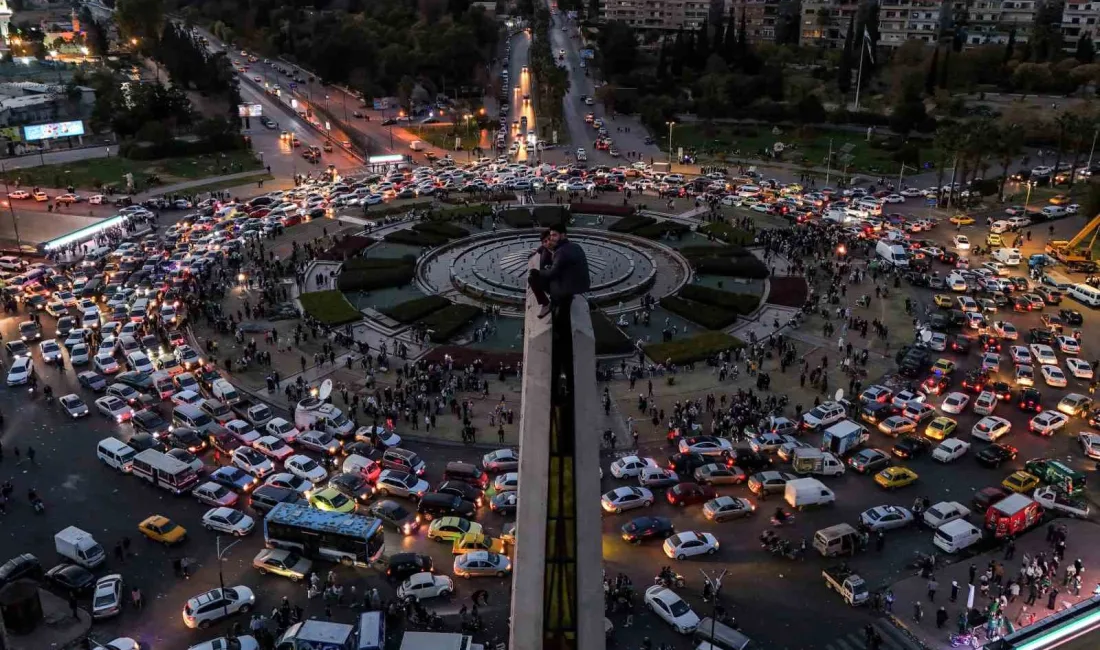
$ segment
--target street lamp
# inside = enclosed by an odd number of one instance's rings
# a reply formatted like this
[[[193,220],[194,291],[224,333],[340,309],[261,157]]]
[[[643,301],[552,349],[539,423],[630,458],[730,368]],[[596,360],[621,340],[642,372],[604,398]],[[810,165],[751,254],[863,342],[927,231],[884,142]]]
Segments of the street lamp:
[[[219,584],[222,596],[224,601],[224,583],[222,567],[223,559],[226,553],[234,546],[243,540],[239,538],[223,549],[220,543],[221,535],[216,536],[216,555],[218,563]],[[228,601],[225,601],[225,616],[229,617],[228,606]]]
[[[673,121],[667,121],[666,124],[669,130],[668,142],[668,146],[669,150],[668,154],[670,170],[671,173],[672,157],[672,140],[673,128],[676,123]]]
[[[10,195],[10,190],[7,179],[6,172],[4,168],[4,164],[0,161],[0,177],[3,177],[5,192],[5,199],[9,209],[12,218],[13,228],[17,244],[17,250],[22,251],[21,242],[18,229],[17,219],[12,202],[8,195]]]
[[[712,578],[707,572],[700,569],[706,584],[712,585],[712,612],[711,637],[713,640],[717,619],[718,609],[720,593],[722,585],[722,580],[729,570],[723,570],[716,578]]]
[[[1027,192],[1025,197],[1024,212],[1025,216],[1026,216],[1032,188],[1034,187],[1034,181],[1028,180],[1027,183]]]

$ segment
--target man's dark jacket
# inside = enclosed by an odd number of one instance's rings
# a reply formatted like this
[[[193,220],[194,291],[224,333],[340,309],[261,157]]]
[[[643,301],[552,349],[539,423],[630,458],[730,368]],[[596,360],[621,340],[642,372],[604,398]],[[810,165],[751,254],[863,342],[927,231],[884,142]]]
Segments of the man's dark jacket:
[[[589,271],[586,257],[583,248],[564,237],[554,250],[552,264],[549,269],[543,269],[539,271],[540,277],[548,283],[549,293],[553,298],[571,296],[583,293],[590,289],[590,282]]]

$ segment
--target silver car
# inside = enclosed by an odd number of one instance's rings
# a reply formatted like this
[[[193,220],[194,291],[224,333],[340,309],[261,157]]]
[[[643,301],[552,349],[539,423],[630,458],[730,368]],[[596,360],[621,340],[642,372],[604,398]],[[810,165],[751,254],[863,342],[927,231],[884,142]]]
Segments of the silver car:
[[[705,503],[703,507],[704,516],[709,520],[716,521],[723,521],[750,516],[755,511],[756,507],[749,499],[729,496],[720,496]]]
[[[429,484],[415,475],[401,471],[387,469],[380,473],[375,486],[376,492],[383,498],[390,495],[408,498],[417,499],[425,494],[431,489]]]
[[[747,474],[740,468],[735,466],[731,467],[724,464],[712,463],[698,468],[694,471],[695,481],[701,484],[710,485],[739,484],[744,483],[747,479]]]
[[[455,576],[467,578],[483,576],[502,577],[510,573],[512,569],[510,559],[504,555],[483,550],[468,552],[457,556],[454,561],[453,570]]]
[[[860,526],[871,531],[889,530],[909,526],[913,521],[913,515],[908,509],[890,505],[872,507],[860,514]]]
[[[496,450],[483,455],[482,464],[483,469],[488,472],[512,472],[518,470],[519,462],[519,457],[517,452],[512,449],[507,448]]]

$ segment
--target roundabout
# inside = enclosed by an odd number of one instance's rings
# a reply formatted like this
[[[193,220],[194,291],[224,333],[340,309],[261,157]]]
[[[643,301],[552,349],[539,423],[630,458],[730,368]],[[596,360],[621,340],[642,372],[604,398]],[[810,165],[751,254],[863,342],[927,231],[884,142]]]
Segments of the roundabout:
[[[476,235],[452,242],[428,252],[418,259],[415,278],[419,288],[429,295],[458,292],[475,302],[499,305],[518,305],[524,302],[529,259],[539,243],[537,230],[512,230]],[[627,311],[639,307],[633,299],[647,293],[658,299],[676,292],[691,279],[691,270],[687,261],[673,249],[648,239],[596,229],[570,229],[569,238],[584,249],[589,265],[592,287],[586,295],[591,302],[616,308],[607,311]]]

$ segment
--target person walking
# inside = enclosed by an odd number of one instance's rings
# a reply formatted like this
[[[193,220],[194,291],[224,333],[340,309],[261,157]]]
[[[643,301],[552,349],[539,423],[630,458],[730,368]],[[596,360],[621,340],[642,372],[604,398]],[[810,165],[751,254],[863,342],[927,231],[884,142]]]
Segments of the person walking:
[[[935,598],[936,592],[938,588],[938,582],[932,576],[927,583],[927,592],[930,602],[935,602]]]
[[[923,611],[922,606],[920,601],[914,601],[914,610],[913,617],[915,622],[920,623],[923,617]]]
[[[941,606],[938,610],[936,616],[936,625],[937,629],[942,629],[945,624],[948,620],[949,616],[947,612],[945,607]]]
[[[1059,593],[1059,589],[1055,588],[1051,590],[1048,598],[1047,607],[1050,610],[1054,610],[1056,605],[1056,600]]]
[[[959,592],[959,587],[958,582],[953,580],[951,584],[950,602],[955,603],[957,599]]]

